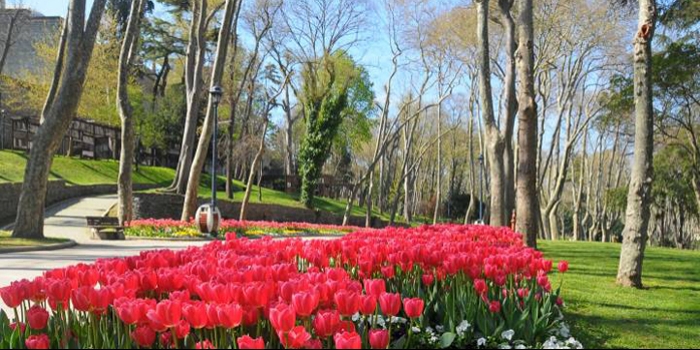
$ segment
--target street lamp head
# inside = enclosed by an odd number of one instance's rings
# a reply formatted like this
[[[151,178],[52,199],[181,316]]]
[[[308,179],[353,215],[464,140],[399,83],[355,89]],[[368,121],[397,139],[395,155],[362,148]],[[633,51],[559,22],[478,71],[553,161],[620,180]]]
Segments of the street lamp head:
[[[215,104],[219,104],[221,100],[223,93],[223,89],[219,86],[213,86],[210,90],[209,92],[213,101]]]

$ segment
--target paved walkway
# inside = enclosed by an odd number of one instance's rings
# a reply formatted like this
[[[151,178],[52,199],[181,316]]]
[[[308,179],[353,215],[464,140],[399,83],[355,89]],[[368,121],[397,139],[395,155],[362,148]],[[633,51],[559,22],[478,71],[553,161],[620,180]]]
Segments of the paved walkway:
[[[74,199],[59,203],[47,209],[45,215],[45,236],[50,237],[71,238],[80,244],[76,247],[54,251],[0,254],[0,287],[8,285],[12,281],[24,278],[31,278],[41,275],[43,271],[78,263],[88,263],[100,258],[135,255],[144,250],[159,249],[165,248],[176,249],[194,245],[202,245],[207,242],[172,242],[150,241],[107,241],[91,240],[86,224],[85,216],[101,216],[118,200],[116,195],[103,196]]]

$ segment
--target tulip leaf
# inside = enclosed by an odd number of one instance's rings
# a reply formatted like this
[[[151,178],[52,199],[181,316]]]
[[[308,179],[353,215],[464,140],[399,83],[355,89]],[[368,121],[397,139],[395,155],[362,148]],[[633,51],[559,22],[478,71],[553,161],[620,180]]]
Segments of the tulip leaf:
[[[441,348],[447,348],[451,346],[455,339],[456,338],[456,334],[449,332],[445,332],[447,333],[442,334],[440,338],[440,344]]]

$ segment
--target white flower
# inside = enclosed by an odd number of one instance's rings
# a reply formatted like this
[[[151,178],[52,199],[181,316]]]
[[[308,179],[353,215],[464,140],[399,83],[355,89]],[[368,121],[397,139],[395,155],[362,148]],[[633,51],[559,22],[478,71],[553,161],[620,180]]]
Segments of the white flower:
[[[407,319],[401,317],[397,317],[393,316],[391,318],[391,323],[406,323],[407,321]]]
[[[457,334],[461,336],[462,335],[468,331],[471,326],[468,321],[464,320],[456,327],[456,330]]]
[[[500,344],[498,348],[501,349],[512,349],[512,347],[508,344]]]
[[[420,331],[422,330],[418,327],[411,327],[412,332],[417,334],[418,333],[422,332]]]
[[[360,315],[361,314],[357,313],[353,315],[352,316],[352,321],[354,322],[358,322],[360,319]]]
[[[485,338],[479,338],[477,341],[477,346],[480,347],[485,346],[487,341],[486,340]]]
[[[562,323],[560,326],[559,331],[559,335],[563,338],[568,338],[571,336],[570,331],[570,330],[566,324]]]
[[[513,330],[508,330],[501,333],[501,338],[506,340],[511,341],[515,333]]]
[[[436,336],[433,336],[429,339],[430,343],[438,343],[436,342],[440,339]]]
[[[442,333],[444,332],[444,326],[440,325],[438,325],[434,328],[436,328],[437,332]]]
[[[520,344],[518,345],[517,346],[516,344],[515,349],[526,349],[528,348],[524,345]]]

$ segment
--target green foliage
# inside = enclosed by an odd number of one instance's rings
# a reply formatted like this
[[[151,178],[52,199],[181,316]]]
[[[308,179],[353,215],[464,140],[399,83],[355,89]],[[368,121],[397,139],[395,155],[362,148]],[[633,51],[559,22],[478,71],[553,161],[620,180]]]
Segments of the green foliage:
[[[681,213],[695,215],[699,214],[692,184],[692,173],[690,169],[692,165],[692,159],[685,149],[677,146],[669,145],[660,150],[654,160],[655,177],[652,190],[654,203],[659,209],[664,210],[670,206],[674,213]]]
[[[158,101],[155,112],[145,113],[139,123],[139,134],[141,139],[141,143],[146,147],[155,147],[166,151],[170,145],[177,144],[181,137],[182,131],[182,119],[186,112],[186,101],[185,88],[183,84],[176,84],[168,87],[166,91],[165,96]]]
[[[624,212],[627,206],[628,186],[613,188],[606,191],[605,196],[605,202],[607,206],[608,210],[615,212]]]
[[[302,179],[301,194],[301,202],[308,207],[312,207],[317,182],[321,175],[323,166],[328,157],[341,125],[345,119],[354,120],[361,118],[367,118],[368,111],[372,109],[373,93],[365,71],[357,66],[350,56],[343,52],[339,52],[333,55],[327,55],[318,62],[308,63],[303,73],[302,100],[305,112],[307,133],[301,144],[299,155],[300,174]]]

